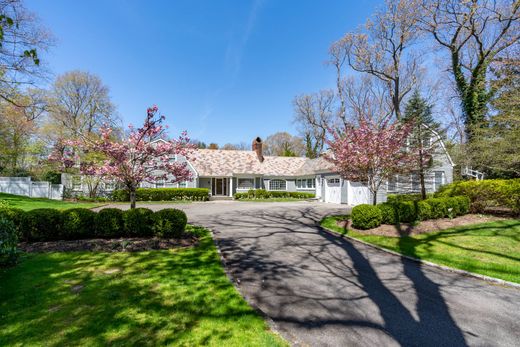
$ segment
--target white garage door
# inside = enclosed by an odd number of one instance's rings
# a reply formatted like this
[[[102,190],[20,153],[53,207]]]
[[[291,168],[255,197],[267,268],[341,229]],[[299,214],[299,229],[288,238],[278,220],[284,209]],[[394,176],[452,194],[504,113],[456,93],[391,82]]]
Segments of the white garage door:
[[[338,178],[330,178],[326,180],[325,185],[325,202],[334,203],[341,203],[341,190],[340,179]]]
[[[353,206],[355,206],[361,204],[372,204],[371,200],[370,196],[371,196],[370,192],[367,186],[357,182],[350,182],[350,194],[349,203]]]

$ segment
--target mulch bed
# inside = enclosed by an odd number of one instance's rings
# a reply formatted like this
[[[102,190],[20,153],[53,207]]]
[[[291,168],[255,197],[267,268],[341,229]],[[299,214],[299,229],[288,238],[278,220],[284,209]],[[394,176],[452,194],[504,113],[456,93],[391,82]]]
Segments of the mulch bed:
[[[364,234],[370,235],[393,236],[395,237],[416,235],[424,233],[434,232],[455,227],[481,223],[503,220],[508,218],[487,215],[469,214],[451,219],[447,218],[432,220],[422,221],[415,225],[403,223],[398,226],[384,224],[376,228],[365,230],[354,229],[351,224],[351,220],[347,221],[337,221],[337,225]]]
[[[144,238],[129,238],[107,239],[91,239],[67,241],[29,242],[20,242],[19,249],[25,252],[60,252],[83,251],[110,252],[132,252],[152,250],[162,250],[178,248],[183,248],[193,246],[198,243],[198,239],[194,236],[189,235],[182,238],[176,239]]]

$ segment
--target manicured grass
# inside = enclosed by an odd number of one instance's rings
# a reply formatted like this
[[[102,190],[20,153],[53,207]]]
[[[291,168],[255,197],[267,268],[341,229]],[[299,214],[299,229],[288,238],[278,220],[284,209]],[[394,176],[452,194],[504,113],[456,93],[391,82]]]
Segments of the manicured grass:
[[[8,201],[9,207],[13,207],[20,208],[24,210],[30,210],[40,208],[48,208],[65,209],[81,207],[86,208],[90,208],[103,205],[104,203],[71,202],[62,201],[58,200],[54,200],[43,198],[32,198],[24,196],[15,195],[0,193],[0,200]]]
[[[235,289],[223,271],[220,260],[208,231],[202,228],[188,227],[202,236],[197,247],[165,251],[153,251],[133,253],[91,253],[81,252],[36,254],[24,255],[16,267],[0,270],[0,345],[85,346],[117,345],[124,346],[160,346],[164,345],[187,346],[209,345],[216,346],[286,346],[281,338],[269,331],[265,322],[243,299]]]
[[[248,202],[291,202],[306,201],[305,199],[289,198],[270,198],[266,199],[239,199],[235,201]]]
[[[520,283],[520,220],[512,220],[492,222],[453,228],[435,232],[412,236],[396,237],[365,235],[350,230],[346,231],[337,225],[335,221],[343,217],[331,216],[322,220],[321,225],[327,229],[359,239],[403,254],[435,263],[513,282]]]

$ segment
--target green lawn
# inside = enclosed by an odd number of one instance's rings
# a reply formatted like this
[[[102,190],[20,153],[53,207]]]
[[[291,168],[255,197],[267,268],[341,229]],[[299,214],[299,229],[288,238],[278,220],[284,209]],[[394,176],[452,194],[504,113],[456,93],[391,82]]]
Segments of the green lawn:
[[[24,210],[30,210],[38,208],[50,208],[63,209],[74,208],[79,207],[90,208],[103,205],[104,203],[71,202],[62,201],[58,200],[54,200],[43,198],[32,198],[24,196],[15,195],[0,193],[0,200],[7,201],[10,207],[20,208]]]
[[[327,229],[359,239],[403,254],[435,263],[513,282],[520,283],[520,220],[512,220],[492,222],[454,228],[441,231],[413,236],[395,237],[368,235],[361,234],[350,230],[346,231],[336,225],[337,216],[330,216],[321,221],[321,225]]]
[[[155,346],[164,345],[187,346],[203,345],[224,346],[286,346],[285,342],[269,330],[267,324],[243,299],[225,275],[209,232],[202,228],[188,227],[202,235],[200,243],[197,247],[166,251],[154,251],[134,253],[90,253],[82,252],[35,254],[24,255],[16,267],[0,271],[0,346],[21,345],[62,346],[70,345],[93,346],[109,345],[130,346]]]

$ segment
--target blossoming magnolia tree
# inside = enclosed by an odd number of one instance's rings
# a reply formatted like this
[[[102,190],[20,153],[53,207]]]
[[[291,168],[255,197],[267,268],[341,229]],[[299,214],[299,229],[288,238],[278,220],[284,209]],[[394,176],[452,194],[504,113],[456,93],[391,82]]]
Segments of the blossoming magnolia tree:
[[[374,206],[377,202],[377,192],[383,183],[396,174],[407,173],[414,169],[416,155],[410,151],[406,149],[406,142],[411,130],[410,125],[401,123],[376,125],[368,120],[360,122],[358,127],[348,127],[342,131],[330,130],[332,139],[327,142],[331,151],[324,157],[333,164],[336,171],[344,178],[348,180],[366,183],[372,195]]]
[[[89,139],[85,138],[79,141],[67,141],[66,145],[78,147],[81,152],[85,153],[94,152],[103,156],[105,160],[80,163],[80,170],[84,175],[89,175],[109,177],[123,184],[129,193],[131,208],[135,208],[136,202],[136,190],[141,182],[148,181],[152,182],[160,179],[173,183],[192,179],[192,174],[186,163],[173,160],[177,154],[188,158],[190,150],[194,149],[193,145],[189,144],[189,138],[184,131],[177,139],[165,140],[165,131],[167,127],[162,124],[165,119],[162,115],[158,116],[158,108],[154,106],[147,109],[147,115],[142,127],[136,128],[129,126],[130,131],[128,137],[120,141],[115,141],[111,135],[112,129],[108,127],[101,128],[101,137],[97,139]],[[63,154],[60,161],[65,165],[75,161]],[[62,153],[72,153],[70,150]]]

